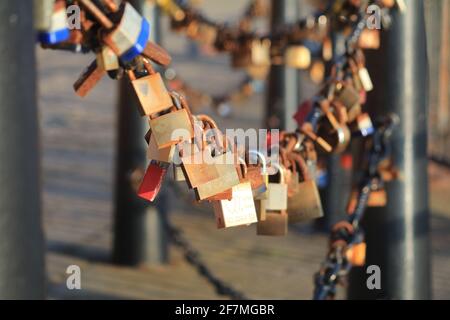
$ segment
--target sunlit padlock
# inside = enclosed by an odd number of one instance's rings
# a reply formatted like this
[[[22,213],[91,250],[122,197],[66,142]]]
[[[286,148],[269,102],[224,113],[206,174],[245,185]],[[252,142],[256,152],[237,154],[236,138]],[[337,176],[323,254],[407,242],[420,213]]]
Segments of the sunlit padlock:
[[[228,142],[226,138],[219,142],[223,143],[222,153],[216,154],[212,157],[212,161],[218,173],[219,177],[198,186],[194,189],[197,200],[199,201],[208,199],[232,188],[240,183],[239,176],[236,167],[237,159],[237,155],[232,147],[232,144]],[[211,122],[210,118],[202,115],[201,118],[210,122]]]
[[[97,64],[97,60],[94,60],[82,73],[78,79],[74,84],[73,87],[77,95],[81,97],[85,97],[97,84],[106,74],[106,70]]]
[[[150,160],[154,160],[167,163],[172,163],[173,161],[174,154],[176,149],[176,145],[172,145],[165,148],[163,148],[159,149],[157,145],[156,141],[153,135],[151,133],[149,140],[149,145],[147,151],[147,158]]]
[[[303,69],[307,69],[311,64],[311,53],[309,49],[305,46],[301,45],[291,45],[286,49],[285,56],[285,61],[286,65],[292,68]]]
[[[190,109],[184,98],[176,93],[171,93],[174,107],[166,114],[156,116],[152,115],[149,121],[150,127],[155,138],[155,141],[159,149],[165,148],[179,143],[183,141],[188,141],[194,137],[194,131]]]
[[[302,222],[323,217],[323,212],[322,205],[318,189],[315,180],[311,177],[305,160],[298,153],[291,153],[289,156],[295,161],[296,167],[302,175],[302,180],[298,182],[297,188],[292,196],[288,198],[288,208],[287,210],[290,223]]]
[[[268,193],[268,178],[267,163],[266,158],[261,152],[254,150],[249,150],[249,163],[247,167],[247,177],[251,184],[254,198],[258,200],[267,199]]]
[[[160,190],[166,174],[168,168],[168,164],[156,161],[152,161],[149,165],[146,171],[142,181],[138,190],[138,196],[149,201],[154,201]]]
[[[131,70],[128,71],[128,75],[139,100],[139,111],[142,116],[146,115],[149,116],[162,111],[166,110],[172,106],[173,104],[172,98],[167,90],[160,73],[154,71],[150,63],[144,59],[144,66],[147,72],[146,76],[140,78],[136,78],[135,73]]]
[[[108,31],[103,38],[103,40],[116,54],[124,62],[130,61],[142,53],[147,45],[150,34],[150,25],[148,21],[138,13],[134,7],[130,3],[126,2],[121,5],[118,13],[120,16],[120,21],[116,27],[112,31]]]
[[[251,184],[246,177],[246,165],[244,160],[241,166],[243,178],[238,185],[232,188],[232,200],[222,200],[212,202],[218,228],[226,228],[238,226],[249,225],[258,221],[252,192]]]
[[[36,26],[38,33],[38,41],[45,45],[53,45],[67,40],[70,36],[70,31],[68,27],[68,22],[65,1],[61,0],[52,1],[52,10],[50,16],[50,21],[49,23],[44,20],[48,19],[50,4],[47,0],[42,0],[34,3],[37,11],[35,14],[37,19]]]
[[[265,206],[267,211],[276,211],[287,210],[288,188],[285,178],[285,169],[282,165],[273,163],[272,166],[278,169],[279,182],[269,182],[268,187],[268,195],[265,201]]]

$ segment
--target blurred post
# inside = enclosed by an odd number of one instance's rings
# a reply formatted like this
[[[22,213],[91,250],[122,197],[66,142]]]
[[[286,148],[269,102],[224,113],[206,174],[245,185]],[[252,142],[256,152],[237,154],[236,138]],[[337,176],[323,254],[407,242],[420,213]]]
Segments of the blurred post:
[[[122,80],[120,84],[120,91],[118,117],[117,153],[115,191],[115,210],[113,256],[113,262],[120,264],[132,265],[149,264],[159,264],[166,263],[168,259],[168,244],[163,222],[166,212],[167,195],[163,193],[158,196],[158,207],[151,205],[146,201],[138,197],[132,182],[132,174],[138,169],[146,170],[147,160],[146,154],[147,148],[144,137],[148,129],[147,121],[139,115],[136,105],[138,101],[128,80]],[[159,16],[157,7],[147,0],[132,0],[131,4],[148,19],[151,24],[151,36],[154,41],[159,42]]]
[[[41,203],[38,117],[36,97],[35,50],[35,40],[33,28],[33,1],[0,1],[0,97],[2,113],[0,120],[0,149],[1,159],[0,182],[2,187],[0,195],[0,299],[45,299],[44,246],[41,217]]]
[[[266,114],[266,126],[270,129],[278,129],[295,131],[296,125],[292,117],[295,113],[299,104],[298,88],[298,72],[296,69],[288,68],[283,65],[273,65],[270,72]],[[274,31],[280,26],[288,22],[298,19],[298,0],[272,0],[271,30]]]
[[[392,136],[393,165],[399,170],[400,176],[398,180],[387,183],[388,205],[384,208],[368,210],[362,225],[366,232],[367,250],[366,266],[375,265],[380,266],[381,276],[381,290],[368,290],[367,285],[368,275],[365,268],[354,268],[350,280],[349,299],[431,299],[428,187],[427,162],[427,100],[428,74],[425,30],[424,21],[424,5],[422,0],[411,0],[406,2],[407,8],[403,14],[394,9],[392,28],[382,34],[382,50],[368,55],[368,64],[376,89],[369,96],[369,109],[374,116],[381,116],[389,112],[395,112],[400,118],[401,123]]]

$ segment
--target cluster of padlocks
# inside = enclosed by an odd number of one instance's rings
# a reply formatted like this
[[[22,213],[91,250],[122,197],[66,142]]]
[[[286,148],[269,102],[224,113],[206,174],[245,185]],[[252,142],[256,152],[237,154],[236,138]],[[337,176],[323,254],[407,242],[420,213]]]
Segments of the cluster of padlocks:
[[[148,119],[150,129],[146,136],[150,163],[137,189],[139,196],[153,202],[171,165],[175,180],[184,181],[199,202],[211,202],[215,212],[218,228],[257,224],[258,235],[286,236],[289,224],[322,217],[323,213],[315,178],[316,153],[340,153],[347,149],[352,136],[369,136],[375,132],[370,118],[362,109],[367,94],[373,87],[369,74],[364,65],[364,56],[361,50],[361,36],[365,34],[369,14],[364,13],[371,3],[381,3],[386,9],[399,1],[336,1],[330,15],[323,14],[317,15],[312,24],[287,26],[278,33],[269,37],[258,37],[244,30],[223,28],[211,35],[204,19],[182,7],[177,7],[184,13],[172,25],[179,30],[189,29],[192,34],[204,36],[220,50],[231,52],[233,66],[254,70],[282,62],[302,69],[310,65],[310,50],[304,45],[308,37],[330,39],[323,22],[342,24],[342,29],[352,26],[345,55],[336,60],[331,75],[319,93],[300,107],[295,117],[299,127],[295,133],[281,133],[277,142],[279,147],[276,151],[271,150],[273,141],[267,142],[269,151],[278,153],[279,162],[269,161],[270,156],[255,150],[244,150],[220,131],[214,120],[205,115],[193,115],[186,99],[175,91],[168,92],[160,73],[154,70],[153,63],[163,66],[170,64],[171,58],[165,50],[149,40],[151,24],[127,2],[116,3],[112,0],[36,0],[36,26],[42,47],[60,49],[79,46],[96,54],[96,58],[75,82],[74,87],[78,95],[85,96],[106,73],[113,78],[126,77],[131,82],[139,102],[139,113]],[[66,8],[70,5],[78,5],[80,9],[80,29],[68,29]],[[338,20],[345,14],[359,16],[358,24]],[[327,42],[322,40],[323,59],[331,59]],[[301,45],[293,45],[300,40],[305,42]],[[157,1],[167,6],[168,1]]]

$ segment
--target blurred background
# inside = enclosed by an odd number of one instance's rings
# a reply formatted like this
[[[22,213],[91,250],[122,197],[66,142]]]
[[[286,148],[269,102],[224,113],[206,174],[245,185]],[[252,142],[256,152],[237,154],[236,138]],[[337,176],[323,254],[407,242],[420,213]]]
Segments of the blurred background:
[[[225,299],[185,258],[181,249],[170,242],[161,221],[168,218],[174,226],[183,231],[183,235],[198,252],[208,267],[220,280],[253,299],[311,299],[314,287],[313,276],[318,270],[327,252],[329,221],[291,227],[288,236],[280,238],[257,237],[255,227],[217,230],[212,209],[207,205],[196,205],[191,197],[169,177],[165,182],[156,207],[147,207],[144,212],[122,212],[121,222],[128,217],[140,226],[132,226],[128,230],[138,230],[137,238],[146,243],[135,261],[127,261],[124,253],[113,255],[115,203],[114,196],[118,135],[118,125],[121,121],[118,110],[119,92],[117,82],[105,77],[85,100],[73,94],[72,83],[92,60],[94,56],[47,50],[36,47],[38,70],[38,98],[42,164],[43,220],[48,299]],[[449,120],[450,108],[449,91],[450,55],[449,0],[426,0],[425,7],[430,72],[429,121],[429,156],[432,160],[428,164],[431,217],[431,235],[430,257],[432,264],[432,298],[437,299],[450,299],[450,277],[448,273],[450,262],[450,134]],[[168,18],[160,15],[161,43],[171,54],[174,60],[171,66],[179,77],[196,90],[216,96],[225,95],[239,87],[246,76],[243,72],[231,69],[228,55],[215,55],[205,48],[170,30]],[[220,105],[219,109],[198,103],[193,112],[213,115],[221,128],[263,128],[267,85],[262,81],[252,83],[255,93],[249,97]],[[196,0],[199,9],[214,20],[235,22],[246,7],[247,1]],[[82,290],[68,290],[66,284],[68,265],[80,265]],[[302,75],[301,101],[316,94],[317,88],[306,75]],[[299,1],[299,16],[309,13],[310,1]],[[338,298],[345,299],[345,289],[339,288]],[[268,28],[267,20],[261,22],[261,29]],[[136,112],[131,100],[128,112]],[[327,213],[333,215],[333,208],[328,208]],[[324,202],[328,198],[324,190]]]

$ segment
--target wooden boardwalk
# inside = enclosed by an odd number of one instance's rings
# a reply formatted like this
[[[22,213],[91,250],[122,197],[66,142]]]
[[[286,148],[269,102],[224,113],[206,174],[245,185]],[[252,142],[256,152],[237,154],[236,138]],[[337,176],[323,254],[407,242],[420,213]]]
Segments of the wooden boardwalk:
[[[167,266],[134,268],[116,266],[109,263],[112,234],[112,200],[114,157],[116,95],[115,82],[105,78],[87,99],[79,99],[72,91],[72,83],[93,57],[38,50],[40,97],[40,109],[43,153],[44,221],[47,243],[48,297],[55,299],[221,299],[206,280],[199,275],[183,258],[178,248],[172,247],[170,262]],[[286,238],[265,238],[256,236],[254,227],[219,231],[215,229],[213,214],[207,207],[198,210],[187,205],[175,191],[171,190],[175,205],[170,215],[174,224],[184,230],[186,236],[201,253],[203,258],[218,277],[228,282],[251,298],[272,299],[311,299],[313,287],[312,277],[326,253],[327,235],[310,232],[309,226],[293,229]],[[433,166],[430,170],[432,178],[432,246],[434,299],[450,298],[450,209],[448,205],[450,173]],[[221,92],[221,88],[232,88],[243,75],[229,71],[225,58],[192,63],[178,56],[175,67],[200,87],[211,92]],[[236,117],[220,121],[221,127],[258,127],[261,122],[263,96],[257,96],[234,109]],[[72,264],[80,265],[82,274],[82,291],[71,291],[66,288],[66,267]],[[171,44],[171,51],[179,55],[183,47],[179,37],[171,36],[166,40]],[[204,70],[205,74],[199,74],[198,70]],[[165,188],[171,189],[167,182]]]

